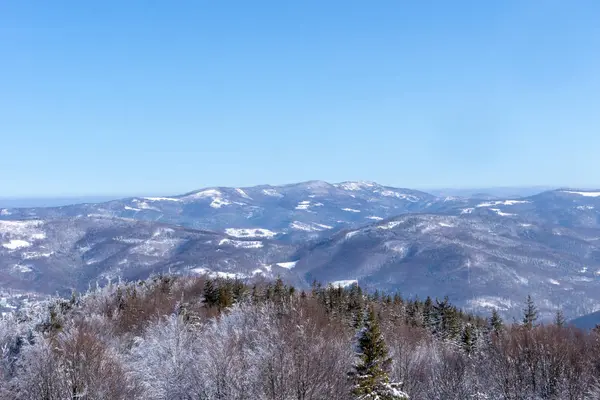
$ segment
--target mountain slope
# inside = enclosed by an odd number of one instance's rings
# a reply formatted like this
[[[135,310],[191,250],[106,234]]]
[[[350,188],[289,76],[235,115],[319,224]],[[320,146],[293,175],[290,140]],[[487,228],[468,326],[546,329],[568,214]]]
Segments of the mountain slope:
[[[298,252],[300,260],[294,270],[308,282],[314,279],[321,281],[355,280],[372,289],[397,290],[408,296],[450,296],[451,300],[473,311],[489,311],[493,306],[515,316],[520,312],[521,302],[528,294],[532,294],[547,317],[560,306],[570,315],[577,315],[600,308],[600,242],[598,232],[594,230],[560,228],[523,222],[493,214],[476,216],[472,215],[453,216],[420,214],[401,216],[359,229],[342,232]]]
[[[152,222],[100,217],[15,221],[0,221],[0,287],[47,293],[68,293],[73,287],[80,290],[97,281],[105,285],[109,280],[146,278],[149,274],[158,272],[191,273],[218,272],[223,275],[245,277],[261,274],[270,274],[274,263],[285,262],[290,250],[288,246],[264,239],[242,239],[207,231],[199,231]],[[281,273],[285,273],[286,268],[275,266]]]
[[[295,184],[279,186],[259,186],[248,188],[208,188],[177,196],[163,197],[130,198],[101,203],[46,208],[0,209],[0,219],[42,219],[89,216],[98,216],[128,218],[147,221],[155,221],[192,228],[232,233],[241,229],[265,229],[282,238],[292,236],[299,238],[314,237],[338,228],[363,225],[373,221],[408,212],[419,212],[431,207],[437,200],[435,196],[413,190],[392,188],[368,182],[347,182],[333,185],[319,180]],[[239,235],[252,236],[249,232],[239,231]]]

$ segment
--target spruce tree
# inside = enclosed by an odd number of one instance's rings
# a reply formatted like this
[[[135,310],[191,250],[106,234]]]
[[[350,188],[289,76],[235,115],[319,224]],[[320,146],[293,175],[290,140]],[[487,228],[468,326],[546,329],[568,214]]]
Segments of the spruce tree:
[[[554,319],[554,324],[559,327],[563,327],[566,325],[566,321],[564,317],[564,315],[561,309],[558,309],[556,312]]]
[[[495,308],[492,312],[492,315],[490,319],[490,326],[493,332],[497,335],[499,335],[503,328],[503,321]]]
[[[357,352],[359,359],[354,370],[351,374],[354,380],[354,385],[353,394],[357,400],[395,400],[408,399],[407,395],[399,389],[399,384],[390,383],[388,373],[392,360],[388,355],[388,351],[372,306],[365,314],[364,325],[358,334]]]
[[[532,329],[536,320],[537,322],[538,313],[537,309],[532,299],[531,295],[528,295],[526,302],[526,305],[524,310],[523,325],[528,329]]]
[[[209,308],[217,305],[219,301],[219,291],[215,286],[213,280],[207,279],[204,286],[204,298],[203,302]]]

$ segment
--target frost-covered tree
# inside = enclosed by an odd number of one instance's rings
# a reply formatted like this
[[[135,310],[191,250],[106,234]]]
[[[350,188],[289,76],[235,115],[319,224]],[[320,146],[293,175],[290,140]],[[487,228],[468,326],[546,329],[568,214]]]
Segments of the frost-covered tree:
[[[533,328],[534,324],[537,320],[538,316],[538,311],[532,298],[529,294],[526,300],[526,305],[523,311],[523,325],[528,329]]]
[[[388,354],[388,350],[379,326],[374,310],[371,306],[365,314],[364,323],[362,329],[358,332],[357,349],[358,362],[355,365],[354,370],[351,374],[355,384],[352,392],[356,399],[363,400],[396,400],[407,399],[408,395],[400,390],[400,384],[390,382],[388,374],[392,361]]]

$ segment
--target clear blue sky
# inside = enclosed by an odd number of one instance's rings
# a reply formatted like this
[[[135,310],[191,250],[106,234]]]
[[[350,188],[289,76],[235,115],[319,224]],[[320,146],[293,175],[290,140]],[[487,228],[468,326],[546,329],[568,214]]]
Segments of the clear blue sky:
[[[405,187],[473,187],[541,185],[600,186],[600,1],[558,1],[334,1],[30,1],[0,2],[0,196],[177,193],[212,185],[241,186],[318,179],[333,181],[365,179]]]

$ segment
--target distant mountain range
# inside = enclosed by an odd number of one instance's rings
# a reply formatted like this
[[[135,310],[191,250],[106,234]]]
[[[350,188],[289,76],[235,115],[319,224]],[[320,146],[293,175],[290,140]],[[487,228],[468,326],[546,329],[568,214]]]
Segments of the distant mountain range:
[[[517,315],[527,294],[534,296],[544,316],[548,316],[560,307],[571,318],[600,309],[600,192],[565,189],[548,191],[526,197],[512,198],[453,196],[442,197],[419,191],[384,186],[371,182],[347,182],[331,184],[319,180],[295,184],[244,188],[214,187],[169,197],[135,197],[98,203],[77,204],[56,207],[0,208],[0,288],[50,293],[68,293],[72,288],[85,289],[90,284],[106,284],[109,280],[142,278],[156,272],[189,273],[209,273],[242,278],[272,278],[278,275],[307,288],[314,279],[327,283],[347,284],[357,280],[365,287],[389,291],[398,290],[409,296],[449,296],[453,302],[480,313],[496,307],[509,317]]]

